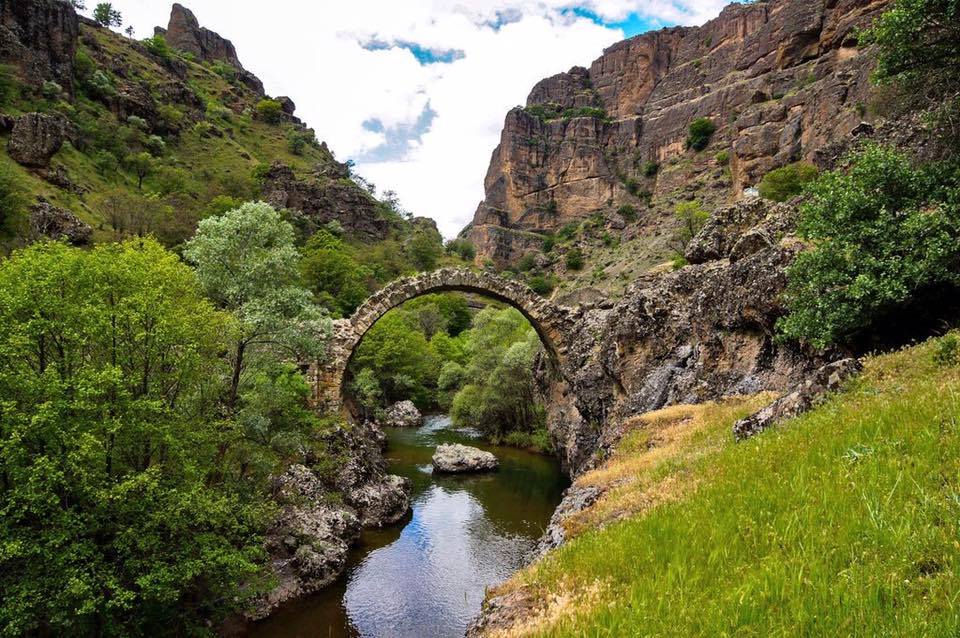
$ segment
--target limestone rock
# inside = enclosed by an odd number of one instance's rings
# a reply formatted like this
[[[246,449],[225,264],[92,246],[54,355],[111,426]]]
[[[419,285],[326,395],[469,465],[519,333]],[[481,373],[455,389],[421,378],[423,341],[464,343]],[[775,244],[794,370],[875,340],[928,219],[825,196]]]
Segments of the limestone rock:
[[[811,409],[829,393],[838,391],[842,386],[843,382],[861,371],[862,366],[858,359],[846,358],[823,366],[784,396],[753,414],[736,422],[732,428],[736,440],[744,440],[782,421],[798,415]]]
[[[774,243],[778,234],[782,235],[787,231],[792,220],[792,208],[782,204],[777,204],[757,198],[745,200],[714,212],[701,230],[689,243],[685,252],[685,259],[692,264],[699,264],[718,259],[744,257]],[[758,226],[768,218],[772,218],[768,225],[771,232]]]
[[[459,444],[441,444],[436,450],[432,458],[434,471],[440,473],[456,473],[479,472],[492,470],[498,468],[499,462],[493,454],[476,448]]]
[[[346,495],[347,501],[360,512],[360,521],[363,528],[381,527],[395,523],[407,513],[410,507],[409,498],[411,484],[409,479],[395,475],[386,475],[380,480],[366,482],[359,487],[349,490]]]
[[[279,96],[273,99],[280,103],[283,113],[290,116],[294,115],[296,108],[294,101],[290,97],[286,96]]]
[[[299,215],[295,221],[310,233],[332,220],[337,220],[347,232],[367,239],[378,240],[386,238],[390,230],[390,223],[379,214],[376,202],[371,196],[350,184],[318,174],[312,177],[298,178],[291,168],[280,162],[275,162],[264,176],[261,196],[266,202],[279,209],[291,209]]]
[[[8,151],[12,159],[25,166],[32,167],[48,167],[51,158],[70,137],[68,123],[60,116],[37,113],[28,113],[17,118],[12,130],[8,145]]]
[[[47,202],[41,202],[31,206],[29,219],[32,237],[45,237],[56,240],[63,239],[74,245],[84,245],[89,243],[92,235],[92,228],[69,211],[52,205]]]
[[[61,85],[69,95],[73,93],[73,68],[79,29],[79,18],[69,2],[58,0],[8,0],[0,4],[0,62],[17,66],[26,82],[39,87],[45,81],[52,80]]]
[[[405,400],[393,404],[386,411],[383,422],[386,427],[420,427],[423,423],[423,417],[412,401]]]
[[[766,2],[729,4],[718,17],[697,28],[670,28],[639,35],[611,46],[586,69],[579,66],[534,85],[523,108],[515,108],[506,115],[499,144],[492,155],[485,180],[485,196],[466,235],[478,246],[478,260],[491,259],[501,267],[516,262],[526,249],[518,235],[493,231],[494,226],[515,231],[551,232],[600,212],[609,217],[624,203],[644,212],[645,232],[672,230],[671,214],[677,191],[712,208],[737,199],[771,170],[797,160],[816,161],[819,152],[836,140],[864,131],[860,106],[868,101],[873,57],[857,47],[853,34],[887,7],[887,0],[855,0],[813,3],[802,0],[770,0]],[[684,147],[689,124],[698,117],[710,118],[719,126],[706,153],[694,153]],[[729,179],[720,174],[713,158],[721,149],[729,152]],[[563,111],[583,107],[602,108],[590,118]],[[646,174],[642,167],[651,161],[664,167],[655,175]]]

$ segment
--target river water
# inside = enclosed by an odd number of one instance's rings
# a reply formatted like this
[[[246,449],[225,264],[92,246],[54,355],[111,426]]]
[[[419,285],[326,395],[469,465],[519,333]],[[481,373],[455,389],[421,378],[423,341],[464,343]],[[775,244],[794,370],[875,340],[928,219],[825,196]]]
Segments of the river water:
[[[250,635],[260,638],[290,638],[297,637],[432,638],[461,637],[479,610],[487,587],[503,581],[523,564],[523,560],[542,533],[567,484],[555,459],[516,449],[485,445],[472,432],[453,430],[448,416],[429,416],[419,429],[387,428],[389,472],[412,479],[411,514],[391,528],[364,531],[341,580],[316,595],[288,605],[255,627]],[[487,474],[449,476],[432,474],[430,460],[436,445],[449,442],[463,443],[491,451],[500,459],[499,471]]]

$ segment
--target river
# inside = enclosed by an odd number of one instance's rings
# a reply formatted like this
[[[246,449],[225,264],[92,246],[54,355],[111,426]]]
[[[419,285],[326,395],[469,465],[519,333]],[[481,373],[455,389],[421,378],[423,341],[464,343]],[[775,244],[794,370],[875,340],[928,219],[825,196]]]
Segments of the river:
[[[338,582],[313,596],[290,604],[254,627],[250,635],[259,638],[346,638],[460,638],[479,610],[487,587],[501,582],[521,566],[543,532],[568,483],[555,459],[521,450],[484,444],[474,433],[453,429],[448,416],[427,416],[423,427],[416,429],[387,428],[389,472],[412,479],[411,513],[399,523],[386,529],[365,531],[352,553],[347,570]],[[466,443],[492,452],[500,459],[499,471],[487,474],[454,476],[432,475],[430,460],[436,445],[449,442]]]

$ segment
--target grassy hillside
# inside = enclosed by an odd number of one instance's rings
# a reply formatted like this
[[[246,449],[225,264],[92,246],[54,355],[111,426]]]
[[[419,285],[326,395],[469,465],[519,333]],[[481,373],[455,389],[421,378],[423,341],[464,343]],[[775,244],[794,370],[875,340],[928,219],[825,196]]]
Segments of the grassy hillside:
[[[951,337],[869,359],[861,377],[816,410],[741,444],[732,443],[730,425],[769,397],[742,398],[701,406],[676,406],[641,417],[608,463],[577,481],[608,489],[596,505],[566,522],[567,531],[576,538],[493,592],[524,601],[520,621],[500,635],[567,636],[690,635],[956,636],[960,628],[960,367],[935,361],[937,351],[951,354]]]

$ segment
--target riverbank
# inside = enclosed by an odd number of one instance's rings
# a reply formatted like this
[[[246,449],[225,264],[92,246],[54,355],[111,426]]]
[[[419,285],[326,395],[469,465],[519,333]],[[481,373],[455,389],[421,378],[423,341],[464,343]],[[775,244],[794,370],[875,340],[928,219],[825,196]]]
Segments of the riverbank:
[[[490,592],[476,636],[569,636],[585,634],[628,635],[640,627],[649,635],[718,635],[748,632],[752,635],[956,635],[960,625],[960,553],[957,496],[960,484],[960,369],[935,362],[939,339],[920,346],[866,360],[864,373],[821,407],[743,443],[733,444],[731,425],[770,398],[759,396],[696,406],[675,406],[634,419],[612,457],[576,479],[570,493],[582,495],[582,508],[561,512],[555,522],[565,543]]]
[[[270,617],[250,627],[248,635],[258,638],[277,638],[307,635],[340,636],[462,636],[479,610],[487,588],[503,581],[523,565],[540,538],[568,482],[554,458],[513,448],[488,445],[475,432],[451,429],[449,416],[427,416],[422,428],[387,428],[386,470],[410,482],[411,513],[393,526],[363,531],[347,559],[343,576],[319,593],[282,606]],[[431,456],[439,443],[465,443],[494,453],[501,462],[497,472],[465,476],[435,476],[431,470]]]

